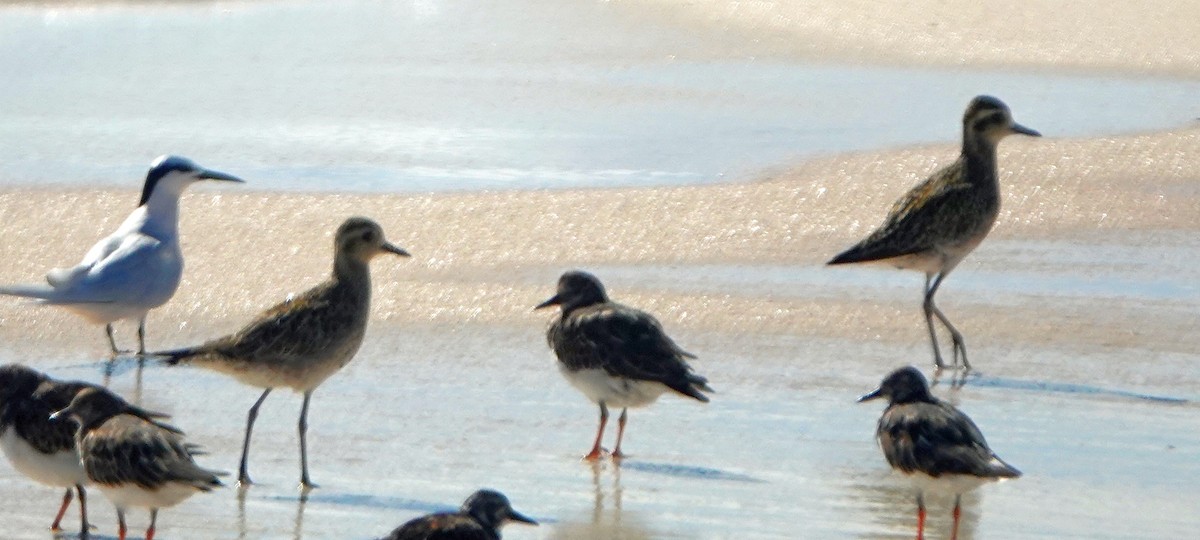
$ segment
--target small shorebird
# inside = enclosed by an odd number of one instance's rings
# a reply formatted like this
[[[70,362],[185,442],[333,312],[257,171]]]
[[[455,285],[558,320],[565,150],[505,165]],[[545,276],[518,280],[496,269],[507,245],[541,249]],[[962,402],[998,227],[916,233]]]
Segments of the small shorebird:
[[[952,493],[955,497],[952,539],[957,537],[960,509],[961,494],[976,488],[986,482],[1019,477],[1022,473],[992,453],[979,429],[969,417],[951,405],[932,396],[925,378],[917,368],[909,366],[895,370],[885,378],[877,389],[859,398],[859,403],[885,397],[889,402],[877,425],[877,438],[889,466],[909,478],[917,489],[918,519],[918,539],[922,538],[926,514],[923,495],[925,490]]]
[[[75,438],[81,461],[89,479],[117,508],[120,540],[126,539],[125,511],[130,507],[144,507],[150,509],[150,523],[145,535],[146,540],[154,538],[158,509],[176,505],[197,492],[211,490],[222,485],[217,476],[223,474],[200,468],[192,458],[198,451],[194,444],[184,443],[181,430],[155,420],[162,415],[147,414],[106,389],[94,387],[81,390],[67,407],[53,414],[51,418],[70,418],[79,425]]]
[[[249,411],[238,478],[242,486],[252,483],[248,474],[248,453],[252,429],[260,406],[275,387],[289,387],[304,395],[299,421],[299,436],[302,471],[301,488],[317,487],[310,481],[307,464],[306,436],[308,407],[313,391],[323,382],[351,360],[361,344],[368,323],[371,291],[369,261],[384,252],[406,257],[410,254],[386,241],[381,227],[373,221],[358,216],[346,219],[336,232],[334,264],[331,278],[311,289],[267,310],[238,332],[194,347],[152,354],[164,358],[167,365],[190,363],[230,375],[249,385],[265,389]]]
[[[958,365],[960,356],[964,369],[970,369],[963,337],[934,303],[934,296],[943,280],[989,233],[999,212],[1000,196],[995,149],[1003,138],[1012,134],[1040,136],[1038,132],[1015,123],[1008,107],[997,98],[979,95],[971,101],[964,113],[961,156],[954,163],[936,172],[896,202],[882,225],[863,240],[832,259],[828,265],[867,262],[881,262],[905,269],[921,270],[926,274],[923,308],[937,368],[944,368],[933,320],[934,315],[952,335],[954,366]]]
[[[671,390],[703,402],[710,401],[702,392],[712,392],[705,377],[695,374],[684,359],[696,357],[683,350],[666,335],[658,321],[648,313],[610,301],[600,280],[585,271],[569,271],[560,276],[555,296],[536,306],[534,310],[559,305],[562,314],[553,321],[547,332],[548,343],[558,357],[560,371],[569,382],[600,407],[600,421],[594,445],[584,460],[598,460],[603,454],[601,441],[608,418],[608,404],[623,408],[618,423],[618,435],[612,458],[622,458],[621,445],[629,407],[645,406],[656,401],[661,394]]]
[[[511,520],[533,525],[537,525],[536,521],[519,513],[513,509],[507,497],[496,491],[483,489],[474,493],[464,502],[459,512],[429,514],[404,523],[382,540],[501,540],[499,528]]]
[[[33,369],[17,364],[0,365],[0,446],[15,469],[29,478],[46,485],[65,488],[61,506],[49,530],[61,531],[61,521],[76,491],[79,497],[81,528],[80,537],[90,534],[87,518],[85,485],[89,483],[77,452],[74,437],[77,428],[70,423],[49,420],[51,414],[67,406],[80,390],[95,386],[87,383],[57,381]]]
[[[120,354],[113,335],[113,322],[125,319],[138,319],[138,354],[145,354],[145,321],[148,311],[164,304],[173,296],[180,282],[183,268],[183,260],[178,238],[179,199],[186,187],[200,180],[243,181],[233,176],[200,167],[188,159],[175,156],[161,156],[151,164],[138,205],[113,234],[97,242],[75,267],[51,269],[46,275],[47,285],[19,285],[0,287],[0,294],[36,299],[41,304],[62,306],[93,323],[104,324],[113,356]]]

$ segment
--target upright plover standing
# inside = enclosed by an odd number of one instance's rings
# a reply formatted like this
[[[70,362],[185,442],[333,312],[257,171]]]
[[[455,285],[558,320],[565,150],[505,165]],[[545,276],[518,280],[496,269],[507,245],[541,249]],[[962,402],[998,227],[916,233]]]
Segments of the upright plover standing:
[[[1015,123],[1007,106],[995,97],[977,96],[968,106],[963,117],[962,150],[959,160],[935,173],[895,203],[882,226],[860,242],[829,261],[830,265],[866,262],[881,262],[905,269],[925,271],[926,279],[923,308],[937,368],[944,367],[933,322],[934,315],[951,334],[953,342],[953,365],[957,366],[960,358],[964,368],[970,369],[963,337],[934,303],[934,296],[943,280],[989,233],[998,215],[1000,204],[996,151],[998,143],[1009,134],[1040,136],[1038,132]]]
[[[519,513],[513,509],[507,497],[496,491],[483,489],[474,493],[464,502],[459,512],[429,514],[404,523],[382,540],[500,540],[500,527],[511,521],[537,525],[536,521]]]
[[[927,490],[951,493],[955,496],[954,516],[952,539],[956,537],[959,523],[961,494],[990,481],[1019,477],[1021,472],[1000,459],[988,446],[983,435],[971,419],[953,406],[936,398],[931,394],[926,380],[919,370],[911,366],[895,370],[885,378],[877,389],[859,398],[859,403],[885,397],[889,403],[877,424],[877,438],[889,466],[909,478],[917,489],[918,519],[918,538],[922,538],[926,513],[923,494]]]
[[[75,267],[51,269],[46,275],[47,285],[21,285],[0,287],[0,294],[37,299],[42,304],[62,306],[94,323],[104,324],[113,356],[120,354],[113,335],[112,322],[124,319],[138,319],[138,353],[145,353],[145,321],[148,311],[164,304],[173,296],[180,282],[183,269],[183,259],[178,238],[179,200],[186,187],[202,179],[243,182],[234,176],[200,167],[188,159],[175,156],[161,156],[152,163],[137,207],[114,233],[96,243]]]
[[[369,318],[371,289],[369,263],[375,256],[385,252],[407,257],[408,252],[387,242],[380,226],[367,218],[354,217],[346,220],[336,232],[333,270],[331,278],[311,289],[269,309],[238,332],[194,347],[153,354],[164,357],[167,364],[190,363],[230,375],[247,384],[265,389],[249,411],[238,478],[239,484],[247,485],[251,483],[248,473],[248,454],[251,433],[259,408],[272,389],[283,386],[304,394],[299,423],[300,454],[302,470],[301,488],[308,489],[316,486],[310,481],[307,463],[306,437],[308,407],[313,392],[318,386],[350,361],[361,345]]]
[[[610,301],[601,282],[593,275],[580,271],[570,271],[561,276],[554,296],[534,308],[538,309],[559,305],[562,311],[548,329],[547,340],[558,357],[560,370],[570,383],[599,405],[600,421],[594,445],[584,459],[597,461],[602,455],[601,441],[608,417],[608,404],[623,408],[618,423],[618,437],[611,457],[622,458],[621,443],[627,419],[627,408],[644,406],[656,401],[661,394],[671,390],[703,402],[710,401],[702,392],[712,392],[706,378],[694,373],[685,359],[696,357],[677,346],[666,334],[658,321],[648,313]]]
[[[157,420],[104,388],[87,388],[79,392],[67,407],[55,413],[52,418],[72,418],[79,426],[75,439],[81,461],[89,479],[117,508],[120,540],[126,537],[125,511],[130,507],[142,507],[150,509],[150,521],[144,539],[150,540],[154,538],[158,509],[176,505],[197,492],[208,491],[221,485],[217,473],[200,467],[192,459],[197,447],[183,441],[182,432]]]
[[[57,381],[33,369],[18,364],[0,365],[0,446],[15,469],[24,475],[40,483],[65,489],[61,505],[50,528],[53,532],[61,530],[61,521],[75,493],[79,495],[81,526],[81,536],[86,536],[89,531],[87,516],[85,486],[89,483],[77,452],[74,437],[77,428],[70,422],[49,420],[51,414],[67,406],[80,390],[94,386],[87,383]]]

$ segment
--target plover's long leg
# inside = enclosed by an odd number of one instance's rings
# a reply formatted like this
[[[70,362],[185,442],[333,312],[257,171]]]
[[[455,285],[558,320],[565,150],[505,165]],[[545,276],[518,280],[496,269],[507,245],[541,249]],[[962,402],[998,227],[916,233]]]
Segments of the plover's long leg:
[[[238,481],[239,485],[248,485],[253,483],[248,476],[248,455],[253,425],[257,417],[259,408],[271,391],[271,388],[267,388],[253,405],[249,411],[245,433],[242,454],[239,467],[239,474]]]

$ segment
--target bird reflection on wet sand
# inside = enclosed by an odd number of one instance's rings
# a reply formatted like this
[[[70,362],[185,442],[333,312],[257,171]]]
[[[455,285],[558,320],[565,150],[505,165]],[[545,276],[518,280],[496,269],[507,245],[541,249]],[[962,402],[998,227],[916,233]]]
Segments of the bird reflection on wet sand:
[[[913,490],[897,475],[882,473],[860,476],[860,481],[849,486],[851,492],[850,496],[860,508],[866,509],[866,520],[873,525],[868,527],[857,536],[864,539],[892,538],[897,539],[913,539],[913,523],[912,512]],[[954,496],[930,493],[924,497],[929,510],[926,526],[930,538],[941,538],[941,531],[950,531],[952,524],[951,509],[954,504]],[[957,539],[962,540],[975,539],[979,523],[982,492],[968,492],[962,496],[961,503],[964,510],[961,516]]]
[[[557,540],[598,540],[605,539],[640,540],[654,538],[650,530],[642,524],[636,512],[625,512],[622,503],[624,489],[621,483],[621,464],[617,462],[596,461],[587,463],[591,468],[594,499],[590,522],[586,522],[587,517],[579,520],[567,520],[556,524],[549,538]],[[606,472],[610,478],[604,478]]]

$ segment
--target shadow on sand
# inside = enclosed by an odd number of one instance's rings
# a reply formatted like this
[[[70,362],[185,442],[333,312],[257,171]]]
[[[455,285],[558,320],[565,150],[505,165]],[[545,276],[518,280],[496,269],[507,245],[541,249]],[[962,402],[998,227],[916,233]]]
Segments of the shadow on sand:
[[[763,483],[764,481],[748,475],[704,467],[664,463],[646,462],[630,459],[624,459],[619,466],[623,470],[635,471],[689,479],[703,480]]]
[[[1177,397],[1148,394],[1130,390],[1114,389],[1074,383],[1044,381],[1024,380],[1000,377],[992,377],[981,374],[972,374],[964,378],[959,384],[960,386],[971,385],[981,387],[1010,389],[1031,391],[1069,394],[1099,397],[1114,397],[1174,405],[1182,405],[1196,402],[1189,399]]]

